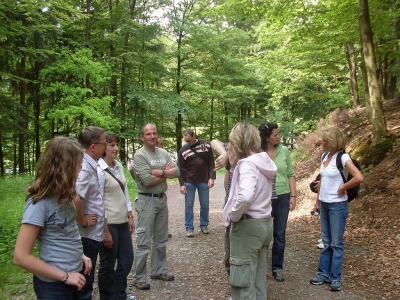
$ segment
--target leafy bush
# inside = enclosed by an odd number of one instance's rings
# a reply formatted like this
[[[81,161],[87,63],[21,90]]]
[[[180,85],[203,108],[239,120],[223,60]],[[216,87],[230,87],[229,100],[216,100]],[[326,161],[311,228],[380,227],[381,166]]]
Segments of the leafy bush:
[[[304,147],[299,147],[291,152],[291,155],[292,163],[295,164],[298,162],[303,161],[310,159],[310,156],[309,149],[308,149]]]

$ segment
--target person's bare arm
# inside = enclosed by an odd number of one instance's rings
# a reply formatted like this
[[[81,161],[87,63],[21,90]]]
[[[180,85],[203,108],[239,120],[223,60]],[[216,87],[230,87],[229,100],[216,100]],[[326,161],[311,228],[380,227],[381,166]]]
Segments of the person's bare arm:
[[[341,196],[345,194],[347,189],[351,188],[363,182],[364,178],[362,174],[354,164],[351,159],[350,159],[346,161],[345,166],[346,170],[353,176],[353,178],[339,187],[338,191],[338,195]]]
[[[38,258],[32,255],[32,250],[39,233],[40,227],[32,224],[22,224],[17,238],[14,253],[13,262],[27,271],[40,276],[63,282],[66,284],[77,286],[79,290],[85,285],[86,281],[85,277],[78,272],[74,272],[68,273],[68,279],[66,271],[54,267],[47,264]]]
[[[216,171],[220,169],[226,165],[226,162],[228,158],[227,151],[226,151],[223,143],[217,140],[212,140],[210,143],[211,146],[213,151],[219,154],[219,156],[215,161],[215,167],[214,171]]]
[[[290,176],[292,177],[289,177],[290,197],[289,209],[291,210],[291,211],[295,209],[296,205],[297,198],[296,185],[296,181],[294,176]]]

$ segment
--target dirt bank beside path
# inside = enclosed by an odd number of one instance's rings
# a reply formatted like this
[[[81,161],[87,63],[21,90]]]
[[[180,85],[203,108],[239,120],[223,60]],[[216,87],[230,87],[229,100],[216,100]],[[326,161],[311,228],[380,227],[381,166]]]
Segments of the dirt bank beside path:
[[[136,295],[138,300],[144,300],[155,299],[159,300],[168,299],[191,300],[200,299],[214,300],[221,299],[228,299],[229,295],[228,277],[223,266],[223,241],[222,206],[224,197],[223,178],[218,177],[213,188],[210,193],[210,235],[203,235],[199,229],[199,205],[197,199],[195,206],[195,238],[186,238],[184,224],[184,198],[179,191],[178,183],[171,183],[167,192],[170,216],[169,231],[173,236],[169,241],[167,259],[169,273],[176,275],[174,282],[165,282],[149,279],[152,289],[145,291],[138,291],[132,284],[132,276],[129,277],[128,290],[132,295]],[[309,281],[316,273],[320,250],[316,246],[319,235],[317,218],[309,216],[309,207],[303,207],[299,206],[299,210],[290,216],[287,235],[287,244],[284,268],[285,282],[281,283],[276,283],[269,273],[267,277],[268,299],[316,299],[320,300],[329,299],[384,299],[375,297],[369,293],[365,288],[353,281],[349,282],[345,279],[350,271],[344,263],[343,290],[338,293],[329,292],[329,285],[317,286],[310,285]],[[346,255],[350,255],[348,250]]]

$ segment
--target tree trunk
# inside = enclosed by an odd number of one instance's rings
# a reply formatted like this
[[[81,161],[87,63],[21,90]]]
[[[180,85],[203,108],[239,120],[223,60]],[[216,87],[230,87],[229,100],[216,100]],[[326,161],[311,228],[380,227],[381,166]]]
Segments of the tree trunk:
[[[125,120],[127,119],[126,112],[126,100],[127,88],[126,84],[127,80],[127,69],[128,65],[126,56],[123,56],[122,60],[121,69],[121,77],[120,84],[121,90],[120,94],[121,116],[121,123],[122,127],[121,129],[121,133],[124,133],[126,129],[126,125]],[[128,161],[126,153],[126,143],[125,138],[121,138],[120,143],[121,143],[120,148],[120,157],[121,161],[125,162],[126,165],[128,165]],[[126,32],[124,40],[124,49],[125,53],[128,53],[129,43],[129,32]]]
[[[27,114],[25,109],[26,105],[26,84],[25,80],[26,66],[26,57],[23,57],[20,61],[17,66],[18,73],[20,78],[19,83],[19,93],[20,103],[21,109],[19,109],[20,121],[18,122],[20,129],[18,136],[18,163],[19,173],[25,173],[25,163],[24,159],[25,149],[26,136],[27,122]]]
[[[380,67],[378,71],[380,83],[383,99],[388,99],[387,89],[388,83],[388,77],[387,73],[388,65],[388,60],[386,56],[385,58],[381,59]]]
[[[368,83],[367,72],[365,66],[364,59],[364,55],[361,46],[361,52],[360,50],[361,56],[361,61],[360,65],[362,72],[363,89],[364,97],[364,104],[366,108],[366,112],[368,120],[372,125],[372,123],[371,104],[369,94]]]
[[[369,14],[368,0],[359,0],[359,17],[360,37],[362,48],[365,67],[368,83],[368,88],[371,106],[372,140],[374,145],[381,141],[382,137],[386,137],[387,133],[386,125],[383,110],[381,91],[377,75],[377,69],[374,52],[373,37]]]
[[[350,89],[352,97],[352,99],[354,107],[356,107],[360,105],[359,95],[358,90],[358,84],[356,70],[357,66],[356,65],[356,58],[355,54],[354,45],[351,43],[345,45],[345,52],[349,68],[350,85]]]
[[[183,31],[180,31],[177,48],[177,66],[176,77],[177,75],[176,84],[176,92],[179,96],[182,89],[180,81],[181,80],[180,75],[181,77],[182,60],[181,47],[183,35]],[[175,125],[176,142],[177,152],[182,148],[182,137],[181,139],[182,131],[182,115],[180,110],[179,109]]]

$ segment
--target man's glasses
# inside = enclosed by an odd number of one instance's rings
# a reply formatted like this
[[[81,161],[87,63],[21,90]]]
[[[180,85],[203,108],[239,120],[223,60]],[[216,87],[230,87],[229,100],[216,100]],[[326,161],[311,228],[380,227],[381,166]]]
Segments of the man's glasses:
[[[105,146],[107,146],[108,143],[107,142],[104,142],[100,143],[92,143],[95,144],[99,144]]]

